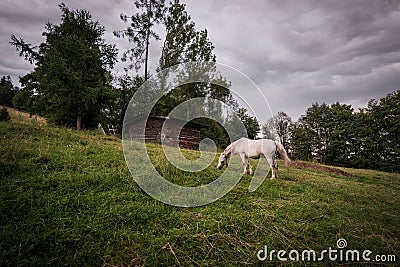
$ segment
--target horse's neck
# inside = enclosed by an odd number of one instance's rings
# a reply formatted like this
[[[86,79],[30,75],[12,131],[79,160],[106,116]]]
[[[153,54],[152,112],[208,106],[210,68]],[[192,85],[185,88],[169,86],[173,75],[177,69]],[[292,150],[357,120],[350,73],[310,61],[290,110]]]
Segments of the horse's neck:
[[[232,152],[232,144],[230,144],[224,151],[224,152],[228,157]]]

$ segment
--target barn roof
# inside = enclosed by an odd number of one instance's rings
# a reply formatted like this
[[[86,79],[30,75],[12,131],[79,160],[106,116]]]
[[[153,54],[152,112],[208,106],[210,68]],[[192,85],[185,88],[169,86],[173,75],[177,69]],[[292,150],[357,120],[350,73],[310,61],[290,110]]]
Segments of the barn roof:
[[[176,121],[179,124],[184,123],[185,127],[189,127],[197,129],[205,128],[209,126],[199,123],[198,123],[191,121],[187,122],[183,120],[176,118],[172,118],[164,116],[159,116],[151,115],[147,117],[146,115],[138,115],[130,120],[128,123],[131,125],[133,125],[145,119],[167,120],[168,120],[172,122]]]

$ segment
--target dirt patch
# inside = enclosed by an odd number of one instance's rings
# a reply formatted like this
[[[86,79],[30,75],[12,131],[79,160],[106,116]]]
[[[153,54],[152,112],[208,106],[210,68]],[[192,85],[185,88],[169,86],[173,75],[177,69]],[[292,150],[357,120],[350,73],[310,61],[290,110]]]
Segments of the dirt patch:
[[[315,170],[322,171],[334,174],[341,176],[350,177],[354,176],[353,175],[342,170],[326,166],[319,165],[307,162],[292,161],[288,163],[290,167],[298,167],[302,168]]]

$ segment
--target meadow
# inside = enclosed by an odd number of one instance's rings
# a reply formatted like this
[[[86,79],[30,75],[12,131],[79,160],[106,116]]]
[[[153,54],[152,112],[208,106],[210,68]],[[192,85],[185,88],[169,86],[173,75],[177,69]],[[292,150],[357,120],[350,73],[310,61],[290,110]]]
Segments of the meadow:
[[[76,265],[81,266],[190,266],[299,265],[308,266],[320,265],[355,264],[343,261],[331,261],[326,257],[322,262],[298,261],[281,262],[275,256],[274,261],[258,261],[257,253],[266,246],[272,250],[314,250],[319,252],[331,247],[337,249],[336,241],[343,237],[347,242],[346,249],[371,250],[371,260],[375,260],[374,255],[393,255],[392,259],[400,260],[399,238],[400,234],[400,175],[370,170],[339,168],[353,176],[347,177],[322,171],[293,167],[287,170],[280,161],[280,178],[272,180],[268,179],[253,193],[248,192],[251,176],[245,175],[234,189],[222,198],[208,205],[194,208],[180,208],[161,203],[149,196],[137,186],[125,163],[120,139],[102,135],[96,131],[77,131],[49,126],[44,123],[33,123],[28,119],[11,114],[13,122],[0,122],[0,266]],[[159,145],[148,145],[149,156],[162,174],[177,183],[188,184],[193,181],[211,182],[222,173],[215,168],[216,162],[200,173],[186,173],[169,167]],[[367,262],[361,259],[359,264],[371,266],[377,262]],[[196,158],[196,152],[186,151],[188,157]]]

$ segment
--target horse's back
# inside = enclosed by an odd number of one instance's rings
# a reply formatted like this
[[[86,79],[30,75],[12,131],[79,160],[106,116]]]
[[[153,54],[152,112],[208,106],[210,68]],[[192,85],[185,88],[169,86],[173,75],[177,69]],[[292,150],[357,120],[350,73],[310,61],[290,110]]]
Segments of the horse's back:
[[[275,143],[273,140],[267,139],[263,139],[253,140],[246,138],[240,138],[240,139],[236,141],[235,148],[235,152],[239,154],[241,153],[245,153],[248,157],[253,158],[258,158],[261,156],[269,157],[274,153],[276,148]]]
[[[262,149],[265,150],[269,151],[270,152],[275,152],[276,148],[276,144],[274,140],[268,139],[260,139],[262,142]]]
[[[236,143],[236,147],[242,146],[257,147],[255,146],[266,147],[274,147],[275,149],[275,141],[270,139],[260,139],[254,140],[243,137],[234,142]]]
[[[263,146],[268,146],[266,147],[275,146],[275,141],[270,139],[260,139],[256,141],[261,141]]]

